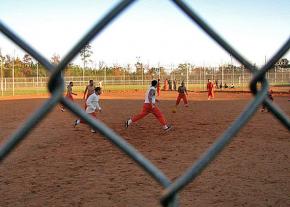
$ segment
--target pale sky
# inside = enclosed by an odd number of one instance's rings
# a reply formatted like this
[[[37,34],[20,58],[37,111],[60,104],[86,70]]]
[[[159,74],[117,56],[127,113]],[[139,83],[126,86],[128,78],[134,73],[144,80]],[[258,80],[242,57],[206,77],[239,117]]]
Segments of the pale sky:
[[[139,56],[141,61],[152,66],[161,65],[167,65],[188,62],[194,65],[217,65],[230,62],[230,55],[214,42],[192,22],[172,3],[166,0],[141,0],[135,2],[100,34],[91,43],[94,52],[91,58],[94,62],[103,61],[107,64],[133,64]],[[37,0],[0,0],[0,20],[11,28],[49,60],[55,52],[63,57],[89,28],[108,12],[119,1],[99,0],[49,0],[45,1]],[[188,4],[236,49],[252,63],[263,64],[266,58],[270,58],[290,36],[290,0],[284,0],[191,0]],[[0,47],[3,53],[12,55],[14,48],[19,56],[23,57],[23,52],[0,33]],[[80,60],[76,58],[74,62],[81,65]],[[289,51],[285,57],[290,59]]]

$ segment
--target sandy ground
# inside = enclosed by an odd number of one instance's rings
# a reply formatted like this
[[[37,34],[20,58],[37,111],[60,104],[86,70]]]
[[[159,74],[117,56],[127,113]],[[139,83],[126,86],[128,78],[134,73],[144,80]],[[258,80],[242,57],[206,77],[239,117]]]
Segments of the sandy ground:
[[[62,114],[57,106],[4,161],[0,165],[0,206],[113,206],[129,207],[144,206],[159,206],[159,198],[163,189],[148,175],[130,159],[109,142],[98,134],[91,134],[88,126],[84,125],[73,128],[73,122],[76,117],[67,111]],[[290,206],[290,133],[271,113],[262,113],[258,112],[225,149],[196,180],[190,183],[180,194],[181,206]],[[171,113],[172,107],[175,103],[176,94],[172,92],[163,93],[161,97],[159,107],[174,128],[171,132],[164,134],[157,120],[151,115],[131,126],[127,130],[123,128],[123,122],[132,115],[139,112],[142,106],[143,92],[104,93],[101,103],[103,111],[98,117],[148,158],[173,181],[198,159],[201,155],[231,123],[241,112],[251,98],[251,94],[237,94],[218,93],[215,100],[207,101],[205,93],[189,93],[190,107],[186,109],[181,103],[176,114]],[[43,103],[46,99],[20,99],[0,100],[0,141],[1,145],[27,118],[34,111]],[[281,97],[275,96],[275,102],[290,116],[288,97]],[[81,100],[77,98],[76,103],[82,104]]]

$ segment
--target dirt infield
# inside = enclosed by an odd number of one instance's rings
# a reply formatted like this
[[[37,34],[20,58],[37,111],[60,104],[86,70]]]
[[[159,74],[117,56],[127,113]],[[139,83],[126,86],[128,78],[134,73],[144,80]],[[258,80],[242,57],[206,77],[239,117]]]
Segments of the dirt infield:
[[[91,206],[146,207],[159,206],[159,199],[162,188],[130,159],[109,142],[98,134],[92,134],[88,126],[84,125],[73,128],[73,122],[76,117],[67,111],[62,114],[57,106],[8,157],[0,165],[0,206]],[[208,168],[194,181],[187,186],[180,194],[181,206],[290,206],[290,133],[271,113],[263,113],[257,112],[251,120]],[[161,94],[159,107],[169,122],[173,124],[174,130],[164,134],[157,120],[151,115],[124,130],[123,123],[129,116],[139,112],[142,106],[143,92],[117,93],[104,93],[101,102],[103,112],[97,116],[148,158],[172,180],[179,176],[196,161],[199,157],[232,122],[240,113],[251,98],[251,94],[231,93],[218,93],[215,100],[207,101],[205,93],[189,93],[190,107],[184,108],[182,102],[176,114],[171,113],[172,107],[175,103],[176,93],[168,92]],[[25,121],[27,117],[47,99],[26,99],[21,99],[0,100],[0,140],[1,146],[11,133]],[[290,116],[290,103],[287,96],[275,97],[275,102]],[[76,103],[82,105],[82,101],[77,98]]]

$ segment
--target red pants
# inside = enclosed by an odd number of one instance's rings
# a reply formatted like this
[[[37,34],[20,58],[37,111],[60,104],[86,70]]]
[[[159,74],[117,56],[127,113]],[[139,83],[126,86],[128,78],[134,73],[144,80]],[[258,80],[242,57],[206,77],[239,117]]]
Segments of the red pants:
[[[163,126],[166,125],[166,121],[163,115],[160,110],[159,110],[156,105],[153,109],[151,105],[151,104],[148,103],[144,103],[142,112],[140,114],[136,115],[131,118],[132,120],[132,122],[136,122],[144,117],[150,113],[152,113],[158,120]]]
[[[89,96],[90,95],[87,95],[85,100],[84,107],[86,111],[87,106],[86,102]]]
[[[88,114],[90,115],[94,118],[96,119],[96,112],[93,112]],[[80,123],[86,123],[81,119],[80,119]]]
[[[67,97],[65,98],[72,100],[70,101],[74,101],[73,96],[71,94],[69,94],[65,96]]]
[[[209,90],[208,93],[208,97],[212,97],[213,98],[214,97],[214,93],[213,90]]]
[[[64,97],[72,101],[74,101],[73,97],[70,93],[70,95],[68,94]],[[64,105],[60,104],[60,106],[63,110],[64,109]]]
[[[184,104],[188,104],[188,103],[187,99],[186,94],[179,93],[179,94],[176,101],[176,106],[179,105],[181,99],[183,99]]]

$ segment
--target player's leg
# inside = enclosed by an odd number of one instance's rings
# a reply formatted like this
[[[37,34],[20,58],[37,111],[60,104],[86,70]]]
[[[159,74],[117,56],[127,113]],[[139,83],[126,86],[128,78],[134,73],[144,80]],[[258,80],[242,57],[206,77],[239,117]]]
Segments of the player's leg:
[[[212,97],[212,91],[210,89],[208,92],[208,99],[209,101]]]
[[[93,112],[88,114],[93,117],[95,119],[97,119],[96,112]],[[91,128],[91,132],[93,133],[97,133],[96,132],[95,130]]]
[[[129,125],[133,123],[138,121],[139,120],[143,118],[149,114],[151,110],[150,107],[151,107],[150,104],[144,104],[142,110],[139,114],[135,115],[131,118],[125,122],[125,126],[127,129]]]
[[[81,124],[86,124],[86,122],[82,119],[77,119],[76,121],[75,119],[74,126],[75,127],[80,124],[83,123]],[[91,112],[93,113],[88,113],[89,115],[96,119],[97,119],[96,112]],[[93,129],[92,128],[91,132],[95,131]]]
[[[63,105],[61,103],[60,105],[60,109],[63,113],[65,110],[65,109]]]
[[[179,104],[182,96],[181,95],[181,94],[179,94],[176,101],[176,108]]]
[[[73,102],[74,100],[72,95],[71,94],[67,94],[69,95],[65,95],[67,96],[65,97]]]
[[[184,106],[187,107],[188,107],[188,102],[186,94],[183,94],[183,95],[182,99],[183,97]]]
[[[262,110],[261,108],[260,112],[264,112],[266,108],[266,106],[263,102],[262,106]]]
[[[152,110],[153,115],[155,116],[163,127],[164,130],[170,130],[171,128],[171,126],[167,124],[167,122],[164,117],[163,115],[157,106],[155,106]]]

